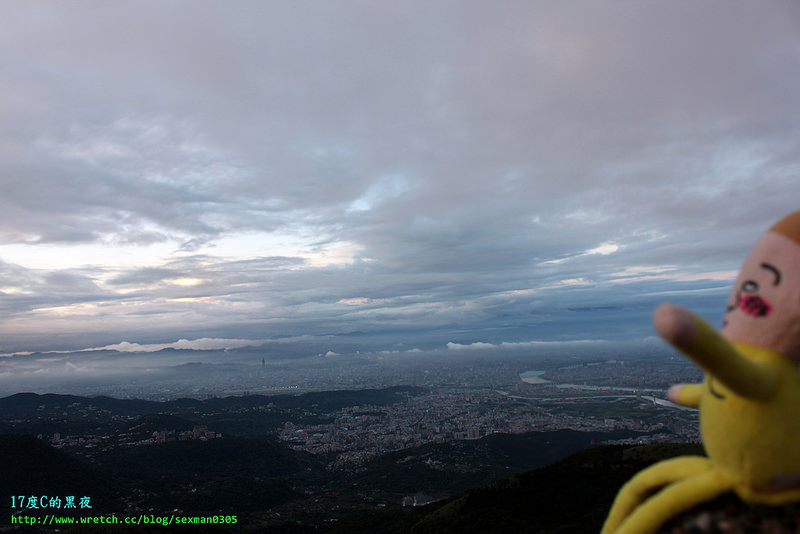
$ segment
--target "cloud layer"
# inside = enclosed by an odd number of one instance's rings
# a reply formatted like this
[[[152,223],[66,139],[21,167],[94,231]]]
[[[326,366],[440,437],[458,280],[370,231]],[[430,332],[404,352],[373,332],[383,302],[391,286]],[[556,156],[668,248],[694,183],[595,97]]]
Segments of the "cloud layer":
[[[582,339],[646,337],[652,308],[660,299],[680,300],[717,321],[733,276],[751,243],[779,216],[799,208],[795,195],[800,158],[800,9],[789,2],[612,3],[580,2],[330,2],[310,4],[279,2],[94,2],[7,4],[0,8],[0,347],[2,351],[83,349],[121,343],[168,344],[180,339],[274,339],[308,335],[366,344],[373,349]]]

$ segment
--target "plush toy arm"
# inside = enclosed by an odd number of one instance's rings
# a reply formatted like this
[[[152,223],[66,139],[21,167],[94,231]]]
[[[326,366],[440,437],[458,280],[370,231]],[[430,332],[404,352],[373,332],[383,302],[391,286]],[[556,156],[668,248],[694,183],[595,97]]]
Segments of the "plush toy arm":
[[[600,534],[613,534],[617,532],[620,525],[639,507],[650,497],[663,487],[675,482],[712,469],[712,465],[708,458],[696,456],[684,456],[661,461],[641,471],[623,486],[617,495]]]
[[[750,399],[765,400],[771,397],[777,389],[779,377],[777,371],[756,362],[740,354],[733,345],[717,333],[711,326],[688,310],[680,306],[666,303],[659,306],[654,315],[654,325],[662,337],[688,356],[698,365],[739,395]]]
[[[661,526],[671,518],[701,503],[712,499],[732,488],[732,483],[720,470],[710,469],[682,479],[668,486],[637,508],[632,513],[616,532],[616,534],[653,534],[659,531]],[[679,457],[675,460],[684,459]]]
[[[669,388],[668,395],[669,400],[678,404],[690,407],[698,407],[702,391],[702,384],[677,384]]]

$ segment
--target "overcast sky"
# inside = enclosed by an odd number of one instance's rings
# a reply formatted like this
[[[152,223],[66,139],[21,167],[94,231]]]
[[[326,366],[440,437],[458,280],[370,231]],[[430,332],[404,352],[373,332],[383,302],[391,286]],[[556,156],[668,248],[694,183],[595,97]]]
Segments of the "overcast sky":
[[[500,346],[542,341],[639,339],[652,335],[651,310],[661,300],[681,301],[717,324],[733,278],[749,247],[776,219],[800,206],[800,3],[784,1],[348,1],[100,1],[0,2],[0,352],[145,345],[220,348],[275,338],[337,340],[377,350]]]

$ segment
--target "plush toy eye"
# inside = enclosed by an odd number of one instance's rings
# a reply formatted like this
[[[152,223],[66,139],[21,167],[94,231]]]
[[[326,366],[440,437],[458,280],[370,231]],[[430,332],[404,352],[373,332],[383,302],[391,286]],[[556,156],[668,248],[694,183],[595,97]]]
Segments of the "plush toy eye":
[[[751,293],[757,291],[758,287],[758,284],[751,280],[747,280],[742,286],[742,290],[745,292]]]

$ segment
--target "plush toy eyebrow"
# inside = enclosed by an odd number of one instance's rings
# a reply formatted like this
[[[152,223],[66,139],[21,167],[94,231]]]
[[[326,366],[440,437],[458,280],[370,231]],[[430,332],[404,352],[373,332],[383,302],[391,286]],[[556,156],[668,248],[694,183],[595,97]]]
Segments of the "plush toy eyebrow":
[[[775,276],[775,281],[773,285],[777,285],[779,284],[781,280],[781,276],[780,272],[777,268],[770,264],[766,263],[761,263],[761,267],[765,269],[769,270],[773,272]]]

